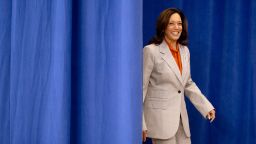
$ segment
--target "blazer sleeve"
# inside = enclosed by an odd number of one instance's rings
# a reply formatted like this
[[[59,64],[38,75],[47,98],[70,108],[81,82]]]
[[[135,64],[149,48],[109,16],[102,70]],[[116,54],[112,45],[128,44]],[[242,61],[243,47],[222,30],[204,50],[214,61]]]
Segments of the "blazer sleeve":
[[[190,72],[189,74],[189,77],[187,82],[185,86],[185,94],[196,108],[203,116],[205,118],[210,111],[214,109],[213,105],[209,102],[207,98],[202,94],[200,90],[192,79],[191,76]],[[189,66],[190,64],[190,58],[189,53],[188,51],[189,61]]]
[[[153,54],[152,49],[151,47],[145,47],[143,50],[143,110],[144,108],[144,101],[147,93],[148,87],[150,76],[152,72],[154,65],[154,58]],[[143,117],[142,115],[143,121],[142,119],[143,130],[147,130],[147,128],[144,116],[144,109],[143,111]]]

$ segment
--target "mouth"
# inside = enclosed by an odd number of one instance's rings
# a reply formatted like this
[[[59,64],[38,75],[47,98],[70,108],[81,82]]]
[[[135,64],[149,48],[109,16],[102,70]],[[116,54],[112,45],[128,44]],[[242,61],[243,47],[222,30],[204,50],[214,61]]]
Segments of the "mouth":
[[[171,34],[176,36],[180,35],[181,32],[176,32],[178,31],[174,32],[171,32]]]

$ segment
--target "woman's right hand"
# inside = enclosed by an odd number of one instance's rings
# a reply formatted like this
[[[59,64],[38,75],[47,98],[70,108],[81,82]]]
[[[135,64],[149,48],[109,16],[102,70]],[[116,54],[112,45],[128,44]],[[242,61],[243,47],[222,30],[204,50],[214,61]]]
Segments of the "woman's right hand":
[[[142,134],[143,142],[145,142],[147,137],[147,131],[145,130],[141,132],[143,133]]]

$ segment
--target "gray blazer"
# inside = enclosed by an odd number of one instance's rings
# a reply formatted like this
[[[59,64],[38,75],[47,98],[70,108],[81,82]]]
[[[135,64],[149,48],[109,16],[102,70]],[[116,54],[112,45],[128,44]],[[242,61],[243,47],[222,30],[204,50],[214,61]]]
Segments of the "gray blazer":
[[[148,130],[148,137],[162,139],[167,139],[173,137],[176,133],[178,129],[180,118],[181,118],[185,133],[190,138],[190,132],[187,112],[184,97],[185,94],[192,103],[203,116],[204,117],[214,108],[212,105],[201,92],[194,82],[192,81],[190,71],[190,54],[188,48],[182,45],[179,46],[182,64],[182,73],[181,75],[175,60],[172,55],[165,41],[158,45],[153,44],[145,46],[143,50],[143,59],[144,57],[143,66],[143,130]]]

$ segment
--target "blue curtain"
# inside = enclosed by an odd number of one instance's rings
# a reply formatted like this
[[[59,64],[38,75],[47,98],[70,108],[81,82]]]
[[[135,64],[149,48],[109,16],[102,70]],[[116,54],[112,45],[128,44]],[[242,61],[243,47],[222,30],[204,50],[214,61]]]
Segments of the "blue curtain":
[[[212,0],[206,1],[202,0],[190,1],[181,0],[163,1],[146,0],[143,4],[143,30],[142,26],[142,0],[25,0],[21,1],[15,0],[0,0],[0,7],[0,140],[0,144],[65,144],[69,143],[76,144],[100,144],[104,143],[119,144],[128,144],[141,143],[141,112],[142,92],[141,88],[142,82],[142,48],[154,33],[155,23],[157,17],[162,10],[168,7],[177,7],[182,9],[188,18],[190,42],[189,46],[191,53],[192,77],[216,108],[217,112],[217,118],[215,122],[210,124],[202,118],[192,105],[188,102],[189,115],[192,134],[192,143],[201,144],[238,144],[242,143],[251,144],[256,143],[256,97],[256,61],[254,57],[256,53],[254,42],[256,38],[256,0],[242,0],[230,1]]]
[[[144,46],[154,34],[156,18],[163,9],[170,7],[176,7],[183,10],[188,19],[189,27],[189,47],[191,54],[191,69],[192,77],[203,92],[216,108],[217,113],[216,121],[211,124],[204,120],[191,104],[187,100],[192,138],[192,143],[197,144],[252,144],[256,143],[256,63],[255,57],[256,53],[256,48],[255,44],[256,38],[256,0],[207,0],[209,1],[201,0],[190,1],[184,0],[174,0],[170,1],[162,0],[158,1],[152,0],[147,0],[147,2],[144,1],[143,6],[144,17],[143,18],[143,32]]]
[[[114,144],[122,144],[141,143],[142,77],[142,49],[143,45],[142,34],[142,0],[136,0],[65,0],[0,0],[0,7],[0,122],[0,144],[101,144],[105,143]]]

